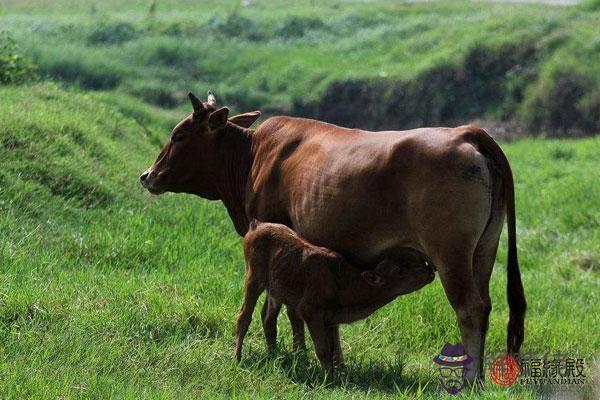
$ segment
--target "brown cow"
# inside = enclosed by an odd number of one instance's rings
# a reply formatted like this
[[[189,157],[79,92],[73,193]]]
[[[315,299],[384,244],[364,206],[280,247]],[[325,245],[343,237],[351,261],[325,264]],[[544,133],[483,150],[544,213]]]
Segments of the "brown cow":
[[[393,260],[383,260],[372,270],[362,271],[348,264],[342,256],[328,249],[310,244],[285,225],[268,223],[259,223],[254,219],[244,239],[244,251],[246,262],[246,274],[244,300],[239,314],[236,335],[236,359],[240,361],[244,337],[247,332],[257,300],[264,290],[268,291],[269,307],[280,307],[281,302],[301,320],[306,322],[313,341],[315,350],[323,367],[331,374],[335,359],[334,348],[339,324],[352,322],[365,318],[398,296],[415,291],[434,280],[433,268],[422,264],[400,264]],[[276,341],[276,324],[263,325],[268,347],[274,349]]]
[[[507,332],[507,351],[518,354],[523,340],[526,303],[517,260],[514,184],[509,163],[501,149],[486,132],[474,125],[455,128],[425,128],[406,131],[369,132],[357,129],[348,129],[309,119],[282,117],[270,117],[255,131],[246,128],[253,117],[238,116],[228,119],[228,108],[216,108],[214,95],[205,104],[189,94],[195,111],[173,129],[171,140],[166,144],[151,167],[140,176],[142,185],[152,193],[175,192],[193,193],[207,199],[223,201],[238,233],[244,235],[252,218],[287,225],[311,242],[343,254],[351,264],[364,268],[388,258],[397,260],[407,251],[417,251],[436,268],[448,299],[455,311],[463,343],[474,360],[466,372],[466,379],[483,378],[482,359],[491,305],[489,285],[505,214],[508,222],[507,293],[510,315]]]

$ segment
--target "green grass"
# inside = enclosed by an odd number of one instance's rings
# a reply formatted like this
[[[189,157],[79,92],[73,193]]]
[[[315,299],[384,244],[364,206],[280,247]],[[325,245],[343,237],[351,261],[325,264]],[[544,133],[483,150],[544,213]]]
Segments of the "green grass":
[[[114,90],[134,95],[151,104],[173,108],[185,101],[190,88],[203,93],[209,88],[215,90],[220,100],[240,111],[252,109],[308,115],[348,125],[378,128],[410,127],[468,120],[475,117],[516,121],[531,134],[572,135],[600,131],[600,37],[596,29],[600,9],[589,1],[585,7],[551,7],[533,4],[505,4],[457,1],[414,3],[387,0],[369,1],[320,1],[316,8],[314,0],[265,2],[242,7],[238,1],[157,1],[156,12],[150,13],[150,0],[123,3],[116,1],[55,1],[7,1],[0,9],[0,25],[17,39],[25,53],[37,64],[41,75],[90,89]]]
[[[138,185],[138,174],[151,163],[172,124],[183,115],[152,108],[120,94],[66,90],[52,84],[0,88],[0,233],[0,398],[96,398],[301,397],[433,398],[439,395],[432,358],[446,341],[459,341],[455,320],[438,280],[417,293],[402,297],[366,320],[342,328],[342,341],[349,367],[336,383],[326,385],[313,353],[293,355],[289,325],[282,315],[279,325],[282,349],[275,357],[267,357],[257,312],[247,340],[244,359],[239,367],[233,360],[233,330],[242,293],[243,265],[240,242],[221,204],[185,195],[150,196]],[[524,351],[561,351],[586,358],[590,377],[600,349],[600,289],[600,169],[600,137],[581,140],[524,140],[504,145],[516,175],[518,225],[521,268],[529,304]],[[505,265],[506,241],[504,237],[491,283],[494,304],[487,344],[488,352],[504,350],[507,317]],[[507,392],[489,381],[482,391],[466,394],[470,398],[504,398]],[[513,387],[508,392],[519,398],[539,398],[549,394],[537,388]],[[579,390],[592,397],[590,386]]]
[[[391,128],[460,122],[473,118],[518,122],[532,135],[597,133],[600,129],[600,37],[596,31],[600,8],[595,0],[578,7],[456,2],[417,3],[345,1],[283,0],[236,7],[237,2],[158,1],[155,13],[149,11],[150,1],[5,0],[0,6],[0,26],[18,42],[19,51],[33,60],[41,77],[63,82],[0,87],[0,398],[51,398],[346,397],[431,398],[440,396],[431,359],[446,341],[459,341],[454,315],[437,280],[419,292],[402,297],[364,321],[342,328],[342,340],[349,368],[336,382],[327,386],[313,354],[292,354],[289,324],[282,315],[279,323],[281,352],[268,358],[257,317],[250,330],[242,364],[233,363],[233,329],[242,293],[243,271],[241,244],[222,204],[184,195],[149,196],[138,184],[138,176],[152,161],[174,124],[188,112],[187,91],[216,90],[219,101],[240,112],[253,109],[306,115],[362,127]],[[525,139],[503,144],[515,173],[521,269],[529,304],[524,351],[561,352],[586,358],[588,381],[599,376],[600,341],[600,137],[576,140]],[[503,350],[506,337],[506,240],[503,236],[491,287],[494,305],[487,345],[488,352]],[[512,387],[508,392],[515,398],[546,398],[552,394],[547,389]],[[467,398],[505,398],[507,391],[488,381],[483,391],[467,393]],[[596,397],[589,386],[579,390],[587,399]]]

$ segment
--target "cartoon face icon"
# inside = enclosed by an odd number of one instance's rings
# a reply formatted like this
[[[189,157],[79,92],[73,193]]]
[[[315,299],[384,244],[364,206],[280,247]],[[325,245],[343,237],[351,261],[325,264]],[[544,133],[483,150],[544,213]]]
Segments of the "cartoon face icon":
[[[439,369],[440,381],[441,385],[448,393],[452,394],[456,394],[463,388],[465,384],[464,373],[464,369],[462,366],[450,367],[445,367],[441,366],[437,368]]]
[[[472,362],[473,360],[466,352],[462,344],[451,345],[450,343],[446,343],[443,347],[439,355],[438,355],[432,359],[438,366],[441,387],[450,394],[454,395],[460,392],[464,387],[466,383],[464,375],[464,367]]]

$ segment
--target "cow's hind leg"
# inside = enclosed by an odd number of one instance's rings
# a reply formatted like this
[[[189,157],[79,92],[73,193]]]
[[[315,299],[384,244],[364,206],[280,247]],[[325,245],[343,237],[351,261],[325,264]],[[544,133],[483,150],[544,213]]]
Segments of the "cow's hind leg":
[[[473,359],[472,363],[465,367],[465,376],[469,382],[473,382],[476,378],[482,378],[482,351],[485,334],[486,306],[480,294],[472,274],[472,261],[473,253],[470,251],[465,254],[454,254],[436,263],[441,281],[448,299],[456,314],[463,344],[467,352]]]
[[[482,358],[484,358],[485,352],[485,341],[487,332],[489,325],[489,318],[492,308],[491,298],[489,292],[489,284],[495,261],[502,224],[502,218],[496,218],[496,222],[492,221],[486,230],[475,250],[473,258],[473,277],[475,285],[484,304],[483,327],[480,353]],[[478,374],[483,377],[483,364]]]
[[[492,308],[492,304],[489,292],[489,284],[495,262],[500,237],[504,222],[505,212],[505,204],[502,197],[501,186],[501,180],[495,178],[494,183],[495,187],[492,199],[490,219],[486,228],[475,249],[473,257],[473,277],[476,286],[484,305],[484,313],[483,328],[481,346],[481,357],[485,360],[485,344],[486,336],[489,325],[489,318]],[[478,375],[483,376],[483,372],[484,365],[482,364]]]

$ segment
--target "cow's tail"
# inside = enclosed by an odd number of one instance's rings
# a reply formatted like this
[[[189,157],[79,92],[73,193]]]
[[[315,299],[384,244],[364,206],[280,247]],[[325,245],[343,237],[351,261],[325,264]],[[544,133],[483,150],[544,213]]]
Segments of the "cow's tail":
[[[527,306],[518,263],[516,231],[515,198],[513,175],[508,161],[504,153],[494,139],[481,128],[469,128],[466,133],[467,139],[489,156],[502,175],[503,186],[506,208],[508,235],[507,286],[507,297],[509,308],[509,320],[507,330],[507,349],[509,353],[518,354],[524,339],[524,326],[525,314]]]

